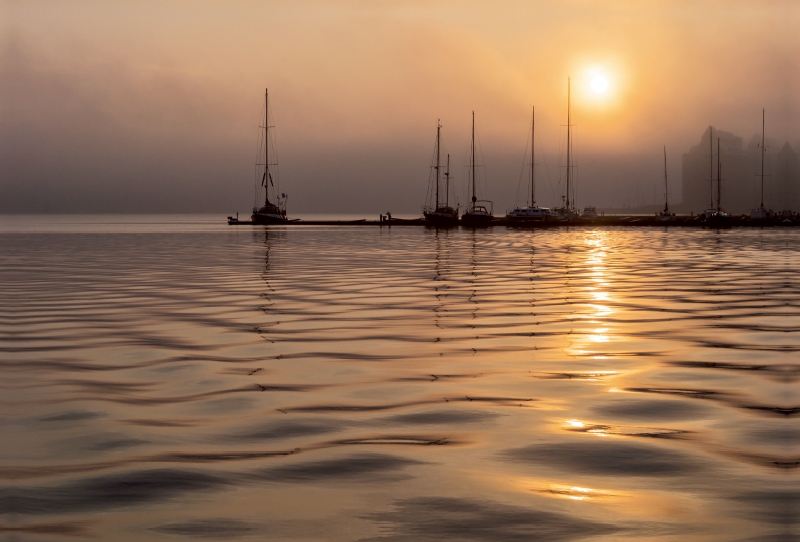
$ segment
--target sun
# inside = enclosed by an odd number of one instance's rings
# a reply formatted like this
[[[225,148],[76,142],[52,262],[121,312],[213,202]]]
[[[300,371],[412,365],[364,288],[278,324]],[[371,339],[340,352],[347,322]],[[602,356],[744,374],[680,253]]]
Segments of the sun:
[[[603,94],[608,90],[609,84],[608,79],[601,75],[597,75],[592,78],[590,83],[590,87],[594,93],[599,94]]]

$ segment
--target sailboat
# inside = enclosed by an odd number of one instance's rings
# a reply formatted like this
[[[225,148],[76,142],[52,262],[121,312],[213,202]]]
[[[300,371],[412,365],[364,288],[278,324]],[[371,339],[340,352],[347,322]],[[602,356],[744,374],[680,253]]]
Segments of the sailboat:
[[[761,152],[761,202],[759,207],[751,210],[750,218],[756,220],[765,220],[773,217],[774,213],[771,209],[765,208],[764,203],[764,155],[766,151],[765,146],[765,110],[762,108],[762,139],[760,148]]]
[[[472,191],[471,204],[467,210],[461,217],[462,223],[467,226],[474,226],[487,225],[493,221],[493,215],[492,202],[487,200],[477,200],[476,193],[476,166],[475,159],[476,155],[475,142],[475,117],[473,110],[472,115],[472,135],[471,146],[470,169],[470,180]]]
[[[715,226],[722,226],[729,225],[731,221],[731,217],[728,213],[724,212],[721,203],[721,183],[722,179],[721,174],[722,167],[720,149],[720,140],[718,137],[718,146],[717,155],[718,159],[717,164],[717,170],[718,174],[717,183],[717,205],[711,214],[706,216],[706,223]]]
[[[278,163],[270,163],[270,158],[269,154],[270,148],[268,89],[265,89],[265,109],[264,136],[264,164],[257,163],[256,167],[265,166],[260,179],[260,186],[263,186],[265,191],[265,198],[264,205],[260,207],[254,205],[253,212],[251,219],[254,224],[276,224],[288,222],[286,215],[286,195],[279,192],[279,188],[273,180],[270,170],[270,166],[274,166]],[[272,201],[270,197],[271,190],[273,195]],[[256,198],[258,195],[258,187],[256,190]]]
[[[535,222],[545,222],[556,218],[550,209],[537,206],[535,196],[535,178],[534,145],[535,123],[535,106],[532,110],[531,138],[530,175],[530,204],[525,208],[518,207],[506,213],[506,217],[511,223],[520,224]]]
[[[664,210],[659,213],[658,217],[660,221],[675,221],[675,215],[669,211],[668,202],[668,185],[667,166],[666,149],[664,145],[664,169],[665,191],[665,205]]]
[[[458,222],[458,210],[449,206],[449,179],[450,173],[449,169],[450,158],[448,153],[447,158],[447,167],[445,171],[445,202],[440,202],[440,146],[441,124],[437,119],[437,130],[434,163],[432,167],[434,171],[435,193],[435,204],[431,207],[427,206],[423,207],[423,215],[427,224],[438,226],[455,226]]]
[[[567,107],[568,111],[567,120],[567,140],[566,153],[567,157],[566,174],[566,196],[562,196],[562,207],[553,210],[561,221],[579,219],[579,212],[574,206],[574,201],[570,202],[570,178],[572,166],[571,163],[571,134],[570,130],[571,126],[570,98],[570,79],[568,76],[568,100]]]
[[[700,215],[700,219],[705,221],[716,212],[713,201],[713,131],[713,127],[709,125],[709,147],[710,151],[709,158],[710,159],[709,166],[710,200],[709,207]]]

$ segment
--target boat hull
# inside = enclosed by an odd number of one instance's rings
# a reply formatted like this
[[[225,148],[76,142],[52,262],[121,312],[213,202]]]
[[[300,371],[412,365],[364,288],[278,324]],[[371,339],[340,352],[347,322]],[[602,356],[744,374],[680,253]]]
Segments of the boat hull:
[[[269,213],[265,213],[255,212],[251,217],[252,222],[255,224],[281,224],[289,222],[285,215],[273,214]]]
[[[526,224],[531,223],[538,223],[552,221],[556,221],[556,216],[551,212],[549,208],[533,207],[529,207],[527,208],[518,208],[511,211],[506,214],[507,221],[514,223]]]
[[[484,214],[464,213],[461,218],[461,223],[465,226],[475,227],[484,226],[490,225],[494,220],[493,215]]]
[[[730,227],[733,221],[731,216],[726,213],[715,213],[706,217],[703,223],[706,226],[714,228],[721,228]]]
[[[458,215],[456,214],[433,212],[424,212],[423,214],[426,224],[429,225],[439,227],[452,227],[458,225]]]
[[[506,220],[511,223],[530,224],[545,223],[554,222],[557,220],[553,217],[526,217],[507,215]]]
[[[576,221],[581,218],[579,212],[575,209],[570,209],[561,208],[553,210],[558,220],[562,222],[567,222]]]

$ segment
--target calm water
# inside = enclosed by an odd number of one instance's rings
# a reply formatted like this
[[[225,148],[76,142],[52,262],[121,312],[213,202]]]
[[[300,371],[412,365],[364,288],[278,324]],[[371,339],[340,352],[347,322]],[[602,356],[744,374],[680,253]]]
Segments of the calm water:
[[[84,538],[139,540],[223,539],[367,541],[617,541],[799,541],[800,379],[800,231],[615,229],[438,231],[414,227],[228,227],[219,217],[0,217],[0,434],[0,540],[52,540]]]

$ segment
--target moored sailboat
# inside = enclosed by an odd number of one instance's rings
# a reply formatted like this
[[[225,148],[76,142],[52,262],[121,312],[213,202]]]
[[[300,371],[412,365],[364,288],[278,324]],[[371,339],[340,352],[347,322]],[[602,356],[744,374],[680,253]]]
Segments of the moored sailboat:
[[[535,154],[534,147],[535,125],[535,106],[532,110],[531,141],[530,172],[530,203],[525,207],[518,207],[506,213],[506,217],[512,224],[522,224],[544,222],[555,220],[555,216],[549,208],[540,207],[536,205],[535,188]]]
[[[440,202],[440,148],[441,125],[437,119],[437,134],[436,139],[435,154],[432,168],[433,172],[432,179],[435,184],[435,201],[433,206],[427,206],[423,207],[423,215],[427,224],[433,225],[441,227],[446,226],[455,226],[458,222],[458,210],[449,206],[449,153],[447,156],[447,167],[445,171],[445,202]]]
[[[270,163],[270,152],[269,113],[268,90],[265,90],[264,141],[264,152],[263,156],[264,160],[263,164],[256,163],[257,168],[264,166],[263,173],[260,177],[259,185],[264,187],[265,194],[264,204],[260,207],[254,206],[251,218],[253,223],[258,224],[278,224],[287,222],[286,209],[286,195],[279,192],[279,185],[274,181],[270,171],[270,166],[276,166],[276,162]],[[270,191],[272,191],[273,196],[270,200]],[[256,192],[257,199],[259,190],[257,187]]]
[[[729,226],[731,222],[731,216],[722,209],[721,202],[721,185],[722,179],[721,172],[722,168],[720,150],[720,140],[718,137],[717,164],[717,171],[718,175],[717,182],[717,204],[716,209],[712,209],[712,212],[706,216],[705,221],[706,224],[717,227],[725,226]]]
[[[467,226],[478,226],[487,225],[493,221],[493,215],[492,202],[487,200],[477,200],[476,193],[476,164],[475,160],[476,156],[475,141],[475,119],[473,110],[472,115],[472,133],[471,146],[470,169],[470,181],[472,192],[471,203],[467,210],[461,217],[462,223]]]
[[[668,200],[668,185],[667,166],[666,149],[664,145],[664,169],[665,191],[665,206],[663,210],[659,213],[658,217],[660,221],[664,222],[671,221],[675,221],[675,215],[669,211]]]
[[[579,218],[579,211],[574,206],[574,198],[571,202],[571,184],[570,186],[572,165],[571,162],[571,119],[570,102],[571,98],[570,91],[570,78],[568,78],[567,125],[567,136],[566,155],[567,159],[566,170],[566,195],[562,197],[562,206],[553,210],[560,221],[566,221],[573,220]]]
[[[771,219],[776,215],[771,209],[765,208],[764,203],[764,155],[766,151],[765,146],[765,110],[762,108],[762,139],[760,147],[761,161],[761,172],[760,176],[761,184],[761,202],[759,207],[751,210],[750,219],[761,221]]]
[[[700,219],[704,221],[706,220],[715,213],[713,194],[713,127],[709,125],[709,191],[709,195],[710,199],[708,208],[700,215]]]

